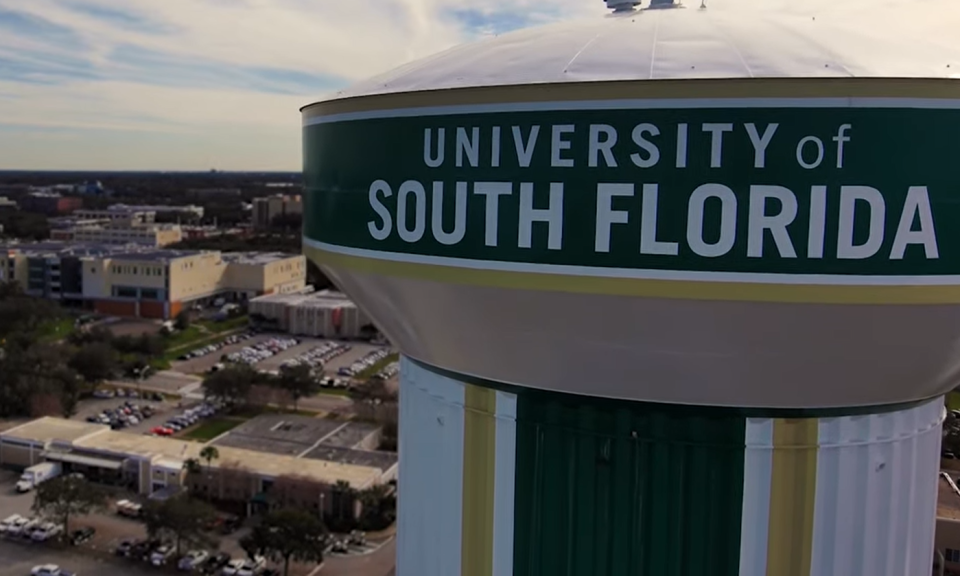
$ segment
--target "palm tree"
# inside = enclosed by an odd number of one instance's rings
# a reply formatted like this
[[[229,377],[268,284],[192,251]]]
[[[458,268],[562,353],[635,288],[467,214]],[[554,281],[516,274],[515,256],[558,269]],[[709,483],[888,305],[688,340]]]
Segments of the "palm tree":
[[[337,496],[337,508],[338,520],[343,521],[346,516],[345,512],[346,508],[346,504],[351,502],[355,491],[347,481],[342,480],[338,480],[335,485],[333,491]]]
[[[183,468],[188,474],[193,474],[200,473],[202,469],[199,461],[195,458],[191,458],[184,461]]]
[[[212,461],[218,459],[220,455],[218,449],[213,446],[206,446],[199,452],[199,457],[205,461],[208,469],[211,467]]]

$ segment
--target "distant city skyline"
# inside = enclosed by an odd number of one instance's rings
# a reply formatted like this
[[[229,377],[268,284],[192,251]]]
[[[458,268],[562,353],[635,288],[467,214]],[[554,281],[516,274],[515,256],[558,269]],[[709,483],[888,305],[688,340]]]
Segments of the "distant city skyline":
[[[565,18],[604,12],[602,0],[473,0],[384,0],[378,3],[335,2],[316,0],[125,0],[0,0],[0,170],[158,170],[297,171],[300,167],[300,107],[358,80],[471,39]]]

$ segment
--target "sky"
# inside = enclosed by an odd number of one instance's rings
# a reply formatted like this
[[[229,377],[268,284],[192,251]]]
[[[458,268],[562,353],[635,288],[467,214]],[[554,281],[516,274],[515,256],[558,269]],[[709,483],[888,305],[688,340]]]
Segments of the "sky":
[[[299,108],[353,82],[386,71],[401,64],[477,38],[570,17],[605,12],[602,0],[197,0],[0,0],[0,169],[73,170],[299,170],[301,163]]]

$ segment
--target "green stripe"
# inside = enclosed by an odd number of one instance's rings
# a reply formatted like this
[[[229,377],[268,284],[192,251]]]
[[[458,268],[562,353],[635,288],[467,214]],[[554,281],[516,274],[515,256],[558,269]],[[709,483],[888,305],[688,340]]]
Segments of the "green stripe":
[[[752,408],[681,405],[646,402],[632,402],[628,400],[570,395],[579,398],[590,398],[591,401],[613,407],[618,407],[626,403],[641,405],[665,414],[696,414],[702,417],[775,418],[791,419],[814,418],[832,418],[886,413],[907,410],[927,403],[940,397],[939,394],[927,398],[903,403],[866,406],[811,408]],[[537,390],[452,371],[423,362],[407,356],[409,360],[428,371],[462,382],[517,394],[528,393],[557,394],[565,397],[569,394]]]
[[[684,413],[645,403],[620,402],[527,390],[518,393],[514,576],[596,575],[669,576],[738,576],[739,566],[745,433],[746,421],[734,414],[703,417],[698,409]]]

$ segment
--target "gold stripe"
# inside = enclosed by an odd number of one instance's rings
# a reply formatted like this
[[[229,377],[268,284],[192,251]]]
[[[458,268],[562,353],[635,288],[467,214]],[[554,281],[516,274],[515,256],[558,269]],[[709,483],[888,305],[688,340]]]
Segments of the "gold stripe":
[[[326,265],[379,275],[405,277],[444,283],[482,286],[515,290],[519,289],[605,295],[723,301],[842,304],[960,304],[960,286],[791,285],[735,282],[653,280],[576,276],[527,272],[510,272],[391,261],[339,254],[304,245],[304,253],[316,262]]]
[[[465,405],[462,521],[461,576],[493,576],[493,548],[495,441],[496,392],[492,389],[465,384]]]
[[[774,419],[772,468],[766,576],[810,576],[812,551],[814,511],[818,442],[818,419]]]
[[[633,99],[712,98],[898,98],[951,99],[960,98],[960,82],[950,79],[830,78],[817,79],[796,78],[739,78],[733,79],[645,80],[525,84],[404,92],[360,96],[320,102],[306,106],[301,110],[304,118],[350,113],[423,107],[495,104]]]

